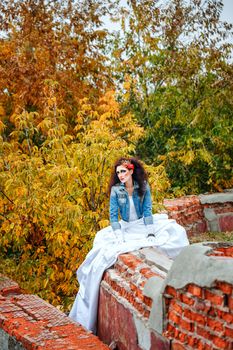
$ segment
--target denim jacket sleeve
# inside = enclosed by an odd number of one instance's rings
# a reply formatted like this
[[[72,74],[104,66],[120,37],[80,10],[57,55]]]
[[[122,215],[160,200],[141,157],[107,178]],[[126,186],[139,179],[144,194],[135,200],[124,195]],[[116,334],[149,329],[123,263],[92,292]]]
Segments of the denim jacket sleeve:
[[[111,225],[113,230],[121,229],[120,223],[118,221],[118,213],[119,209],[117,199],[117,195],[115,190],[114,187],[112,187],[110,197],[110,223]]]
[[[144,221],[145,225],[148,225],[153,224],[152,207],[152,203],[151,198],[150,188],[148,184],[146,186],[146,191],[144,195],[143,202],[143,213]]]

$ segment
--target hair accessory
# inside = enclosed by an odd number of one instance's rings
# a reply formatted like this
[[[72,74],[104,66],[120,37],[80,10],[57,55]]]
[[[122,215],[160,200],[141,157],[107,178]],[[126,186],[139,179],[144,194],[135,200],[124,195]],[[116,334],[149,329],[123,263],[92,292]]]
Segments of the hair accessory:
[[[122,165],[126,167],[127,169],[131,169],[134,170],[134,164],[130,163],[130,161],[126,160],[125,159],[122,163]]]
[[[134,165],[130,163],[131,164],[127,164],[127,168],[130,169],[134,170]]]

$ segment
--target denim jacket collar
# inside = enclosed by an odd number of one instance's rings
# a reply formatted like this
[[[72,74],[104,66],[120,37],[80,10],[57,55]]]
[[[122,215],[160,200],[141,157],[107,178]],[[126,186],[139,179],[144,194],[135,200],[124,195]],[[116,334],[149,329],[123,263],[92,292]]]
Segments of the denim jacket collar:
[[[134,189],[138,189],[139,187],[138,183],[135,181],[133,183]],[[125,184],[123,183],[119,183],[119,185],[121,189],[125,189],[126,190]]]

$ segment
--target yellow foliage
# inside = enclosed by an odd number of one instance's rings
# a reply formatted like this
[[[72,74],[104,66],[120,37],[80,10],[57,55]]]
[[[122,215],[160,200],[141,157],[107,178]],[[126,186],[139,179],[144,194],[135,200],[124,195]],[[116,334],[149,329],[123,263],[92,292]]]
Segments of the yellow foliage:
[[[186,165],[190,165],[193,161],[195,158],[195,152],[193,150],[189,150],[186,152],[181,152],[184,153],[177,158],[180,159],[182,163],[184,163]]]
[[[0,235],[0,243],[4,253],[11,249],[15,254],[10,267],[6,268],[6,257],[3,256],[5,271],[18,280],[22,287],[36,293],[55,305],[60,304],[62,299],[66,305],[63,307],[69,308],[77,289],[77,284],[75,272],[90,249],[96,232],[109,224],[108,201],[107,188],[112,164],[118,157],[130,154],[134,149],[135,143],[142,134],[142,128],[138,126],[131,114],[120,115],[120,110],[113,91],[109,91],[94,105],[87,98],[80,101],[80,110],[77,114],[76,124],[70,135],[62,112],[57,109],[55,122],[53,114],[49,112],[49,108],[53,108],[56,101],[51,98],[46,117],[38,113],[26,112],[12,116],[15,127],[9,143],[2,141],[0,145],[0,151],[3,156],[4,161],[0,162],[0,208],[2,208]],[[46,137],[40,148],[34,144],[34,137],[42,132]]]

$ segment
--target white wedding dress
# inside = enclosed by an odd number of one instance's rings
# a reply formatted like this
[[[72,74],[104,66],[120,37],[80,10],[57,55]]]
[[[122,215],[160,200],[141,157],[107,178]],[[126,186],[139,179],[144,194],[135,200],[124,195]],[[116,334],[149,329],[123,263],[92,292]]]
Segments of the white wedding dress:
[[[104,271],[115,263],[119,254],[134,251],[144,247],[155,246],[173,259],[181,252],[182,248],[189,244],[186,233],[184,228],[171,219],[165,214],[154,214],[153,217],[155,237],[147,238],[147,229],[142,219],[129,222],[120,221],[122,231],[124,240],[121,244],[117,243],[116,238],[111,226],[109,226],[99,231],[96,235],[93,243],[93,247],[87,255],[84,261],[77,270],[77,277],[79,284],[79,290],[69,315],[72,319],[79,323],[92,332],[96,333],[96,324],[99,290],[100,284]]]

